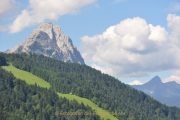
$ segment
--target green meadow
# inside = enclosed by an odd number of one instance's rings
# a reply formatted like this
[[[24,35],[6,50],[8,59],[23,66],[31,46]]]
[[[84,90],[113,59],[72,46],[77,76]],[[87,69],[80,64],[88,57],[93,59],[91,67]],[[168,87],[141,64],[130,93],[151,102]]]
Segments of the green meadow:
[[[45,87],[49,88],[50,86],[50,84],[44,80],[36,76],[31,73],[15,68],[12,64],[9,64],[9,66],[2,66],[2,68],[10,72],[11,71],[15,77],[26,81],[27,84],[31,84],[34,85],[35,83],[41,87],[47,88]]]
[[[81,98],[81,97],[75,95],[65,94],[59,93],[57,92],[58,95],[66,98],[70,100],[76,99],[78,102],[79,103],[84,102],[82,103],[86,106],[87,104],[89,106],[97,112],[96,115],[97,113],[100,117],[105,119],[106,120],[106,119],[115,120],[119,120],[117,118],[111,115],[106,111],[101,108],[100,108],[95,104],[89,100],[85,98]]]
[[[31,84],[34,85],[35,83],[41,87],[48,88],[50,87],[50,84],[44,80],[36,76],[31,73],[15,68],[12,64],[9,64],[9,66],[2,66],[2,68],[10,72],[11,70],[11,72],[15,77],[26,81],[27,84]],[[59,93],[57,92],[58,95],[66,98],[70,100],[73,100],[74,99],[78,101],[78,103],[84,102],[83,103],[84,105],[88,105],[89,106],[96,111],[96,115],[97,114],[102,118],[104,118],[104,120],[108,119],[113,120],[118,120],[117,118],[112,115],[111,115],[106,111],[101,108],[100,108],[95,104],[89,100],[88,99],[79,97],[75,95],[65,94]]]

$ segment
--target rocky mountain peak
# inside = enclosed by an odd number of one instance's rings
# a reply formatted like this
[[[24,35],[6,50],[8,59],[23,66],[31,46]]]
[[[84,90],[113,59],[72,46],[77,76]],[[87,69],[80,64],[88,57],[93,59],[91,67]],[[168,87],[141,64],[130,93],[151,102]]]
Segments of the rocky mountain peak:
[[[59,26],[54,24],[53,23],[49,21],[50,22],[44,22],[40,25],[38,29],[47,33],[51,39],[56,39],[52,37],[55,37],[55,35],[58,36],[62,34],[63,34],[63,32]]]
[[[149,81],[150,82],[144,83],[147,84],[162,84],[162,82],[159,76],[156,76]]]
[[[19,53],[24,52],[28,53],[30,52],[38,54],[42,54],[46,56],[66,62],[77,63],[84,64],[84,61],[75,45],[72,42],[72,41],[68,35],[65,35],[59,26],[49,21],[50,22],[44,22],[40,25],[38,29],[34,29],[27,39],[26,38],[24,43],[21,43],[11,49],[6,51],[6,53]]]

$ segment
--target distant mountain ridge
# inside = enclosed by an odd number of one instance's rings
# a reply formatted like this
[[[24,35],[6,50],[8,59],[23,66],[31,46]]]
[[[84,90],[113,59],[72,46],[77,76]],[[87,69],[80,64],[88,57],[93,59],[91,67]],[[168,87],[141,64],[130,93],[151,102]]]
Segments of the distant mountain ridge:
[[[65,62],[76,63],[85,64],[84,61],[85,60],[81,57],[80,53],[76,47],[72,42],[72,41],[68,35],[65,35],[59,26],[54,24],[53,23],[49,21],[50,22],[44,22],[40,25],[38,29],[34,29],[27,39],[26,38],[24,43],[20,43],[16,46],[13,48],[6,51],[5,53],[20,53],[24,52],[28,53],[30,52],[38,54],[42,54],[49,57],[60,60]]]
[[[174,81],[172,82],[162,83],[161,79],[157,76],[156,76],[153,78],[148,82],[142,85],[133,85],[131,86],[137,89],[142,91],[151,96],[166,97],[171,97],[180,98],[180,84],[178,84]]]
[[[162,83],[161,79],[157,76],[156,76],[153,78],[148,82],[142,85],[132,85],[132,87],[136,89],[144,92],[160,102],[165,104],[169,106],[176,106],[180,108],[180,102],[179,104],[180,96],[180,84],[176,83],[175,81],[164,83]]]

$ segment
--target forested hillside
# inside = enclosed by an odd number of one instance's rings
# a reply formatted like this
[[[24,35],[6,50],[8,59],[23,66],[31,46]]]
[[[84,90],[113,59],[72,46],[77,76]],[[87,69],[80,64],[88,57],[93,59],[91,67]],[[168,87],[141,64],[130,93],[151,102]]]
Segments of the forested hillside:
[[[1,68],[0,69],[0,120],[61,120],[100,120],[100,117],[94,114],[93,115],[93,110],[89,107],[84,105],[83,103],[79,104],[76,100],[70,101],[65,98],[59,97],[55,92],[55,91],[50,88],[49,90],[39,87],[36,85],[27,85],[24,80],[16,79],[11,73],[7,72]],[[69,113],[73,113],[70,115],[63,115],[65,112]],[[84,114],[85,112],[92,113],[91,115],[86,115]],[[64,113],[62,114],[60,116],[60,113]]]
[[[81,65],[73,63],[66,63],[46,57],[42,55],[30,54],[29,55],[25,54],[4,54],[8,62],[10,62],[17,68],[30,72],[39,77],[49,82],[53,89],[59,92],[64,93],[71,93],[89,99],[95,103],[100,107],[111,112],[121,112],[126,114],[120,114],[114,115],[118,118],[122,120],[153,120],[151,119],[158,120],[156,119],[163,120],[180,120],[180,109],[173,107],[168,107],[158,102],[147,95],[134,89],[129,87],[123,83],[113,77],[106,74],[102,74],[101,72],[94,69],[90,67],[85,65]]]
[[[6,65],[6,60],[4,56],[5,55],[0,53],[0,66],[5,65]]]

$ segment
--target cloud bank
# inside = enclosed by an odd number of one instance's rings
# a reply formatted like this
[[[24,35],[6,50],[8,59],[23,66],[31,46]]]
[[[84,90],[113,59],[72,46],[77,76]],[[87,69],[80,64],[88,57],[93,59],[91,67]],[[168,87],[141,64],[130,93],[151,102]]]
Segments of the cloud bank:
[[[21,31],[26,27],[40,23],[47,19],[56,20],[61,16],[67,14],[73,14],[78,12],[80,8],[86,5],[96,2],[98,0],[29,0],[30,6],[29,4],[29,8],[22,11],[17,17],[9,28],[11,33],[15,33]]]
[[[14,0],[0,0],[0,17],[8,13],[13,11],[15,8],[16,1]]]
[[[0,19],[2,20],[3,17],[11,13],[11,11],[12,13],[14,9],[15,11],[17,2],[14,0],[0,0]],[[5,31],[9,30],[7,28],[7,26],[5,26],[1,25],[1,22],[0,25],[0,32]]]
[[[162,82],[167,83],[165,82],[176,81],[179,85],[180,83],[180,69],[174,69],[171,76],[163,79],[162,78]]]
[[[82,44],[81,48],[83,52],[82,55],[86,62],[91,62],[94,64],[91,64],[92,67],[119,78],[122,77],[138,77],[147,76],[149,72],[154,72],[173,69],[180,69],[180,55],[179,57],[180,49],[180,33],[179,35],[180,27],[180,16],[169,14],[167,17],[168,26],[172,29],[172,33],[168,33],[163,27],[159,26],[153,26],[152,24],[148,24],[144,19],[137,17],[131,19],[129,18],[122,21],[118,24],[110,27],[105,30],[102,34],[93,36],[94,37],[85,36],[80,39]]]

